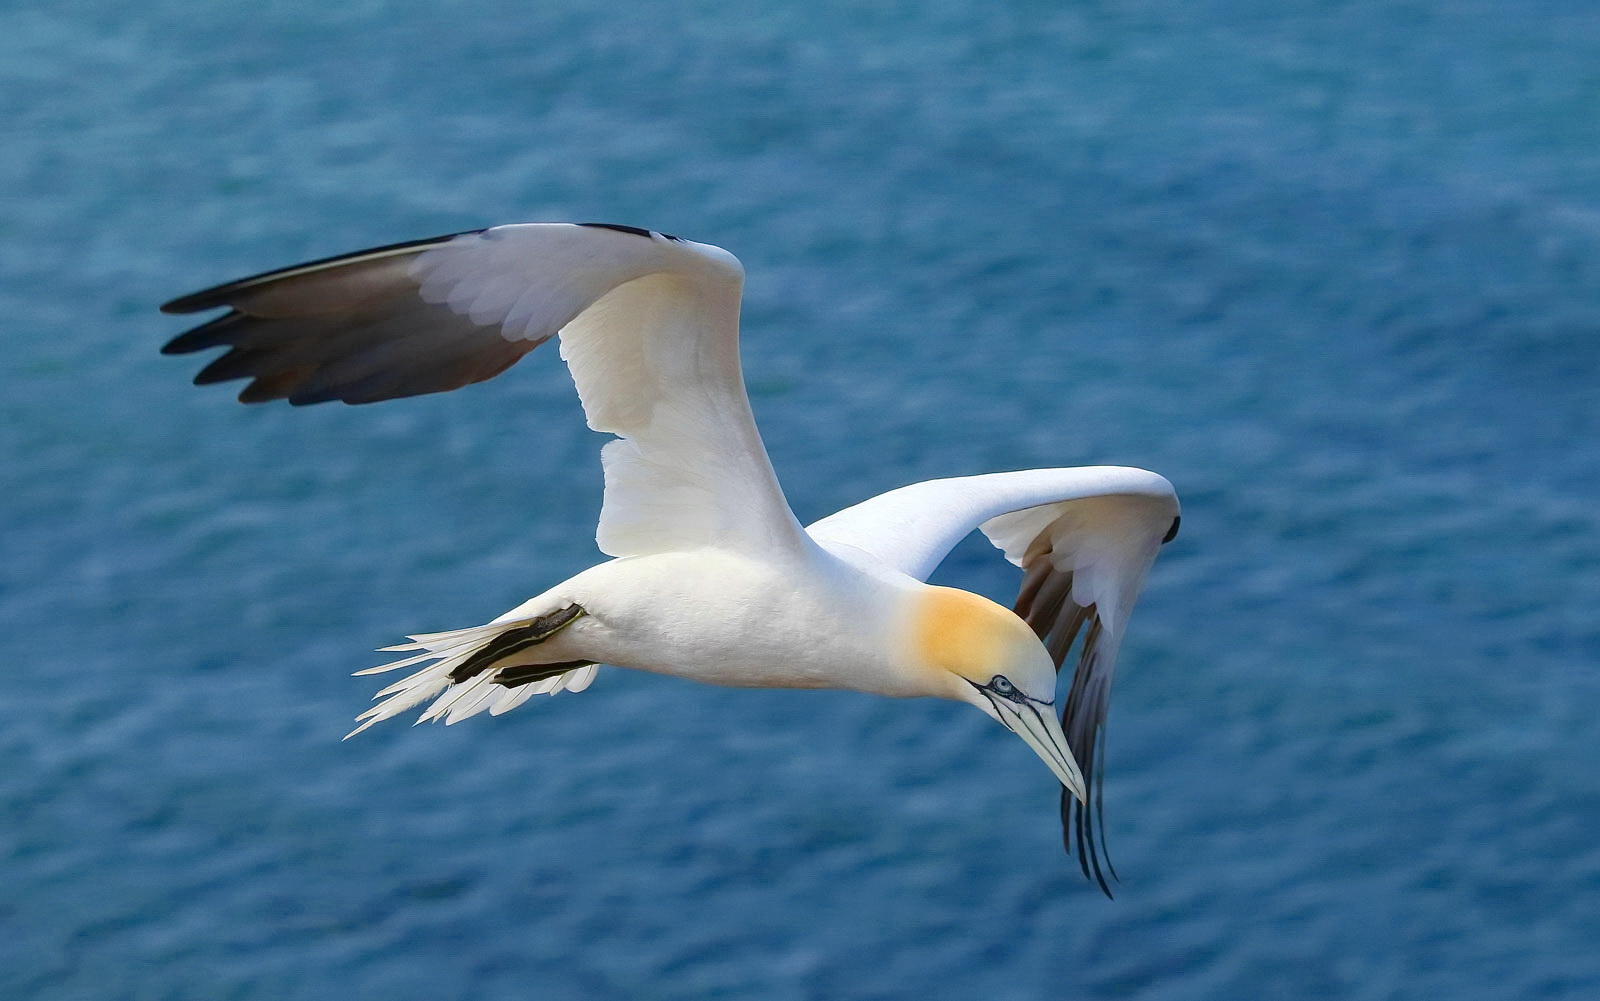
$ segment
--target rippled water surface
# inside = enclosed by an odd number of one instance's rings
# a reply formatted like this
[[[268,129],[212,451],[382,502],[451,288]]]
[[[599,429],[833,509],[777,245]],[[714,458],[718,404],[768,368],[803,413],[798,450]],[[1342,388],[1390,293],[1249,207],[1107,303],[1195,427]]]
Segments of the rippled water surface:
[[[1591,998],[1600,995],[1600,159],[1600,16],[1585,2],[808,3],[20,2],[0,8],[0,632],[8,644],[0,733],[0,995],[39,999],[1151,998]],[[163,298],[252,271],[374,244],[521,219],[597,219],[652,227],[730,248],[748,267],[745,362],[757,415],[794,508],[806,520],[913,478],[1028,466],[1115,462],[1161,470],[1185,497],[1184,535],[1162,555],[1127,642],[1110,731],[1106,818],[1122,883],[1108,902],[1060,852],[1050,775],[1022,744],[968,708],[841,694],[725,691],[611,670],[590,691],[450,728],[390,725],[339,743],[374,686],[348,675],[401,633],[479,623],[596,559],[597,451],[553,351],[470,391],[367,408],[243,408],[155,349],[182,326],[153,312]],[[1015,577],[984,544],[961,547],[940,576],[1005,600]]]

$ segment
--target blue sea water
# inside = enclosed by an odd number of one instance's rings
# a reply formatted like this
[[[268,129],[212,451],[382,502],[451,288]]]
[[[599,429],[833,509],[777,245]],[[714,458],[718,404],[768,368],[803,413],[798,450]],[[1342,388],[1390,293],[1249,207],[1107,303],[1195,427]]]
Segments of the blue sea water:
[[[0,735],[0,997],[42,999],[1218,998],[1597,998],[1600,985],[1600,11],[1583,0],[977,2],[407,2],[10,0],[0,14],[0,625],[6,644]],[[165,298],[246,273],[384,242],[526,218],[603,220],[651,227],[728,247],[748,268],[744,359],[758,420],[797,514],[807,520],[911,479],[1005,468],[1110,462],[1162,471],[1185,499],[1184,533],[1159,560],[1127,641],[1110,724],[1106,820],[1121,882],[1108,902],[1060,851],[1051,776],[1022,744],[968,708],[839,694],[726,691],[611,669],[589,691],[449,728],[390,725],[339,743],[375,686],[348,676],[403,633],[478,623],[597,559],[598,449],[553,352],[469,391],[366,408],[242,408],[155,349],[182,326],[153,312]],[[939,578],[1007,599],[1015,573],[978,541],[958,549]]]

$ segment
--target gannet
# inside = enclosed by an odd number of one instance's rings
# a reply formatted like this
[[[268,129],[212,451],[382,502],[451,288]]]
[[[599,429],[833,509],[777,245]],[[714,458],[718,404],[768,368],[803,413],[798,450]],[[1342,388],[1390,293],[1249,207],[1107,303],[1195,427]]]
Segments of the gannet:
[[[1172,484],[1154,472],[1115,466],[1021,470],[924,481],[892,490],[802,528],[790,509],[756,428],[740,370],[738,331],[743,268],[728,251],[653,231],[612,224],[529,223],[506,225],[387,246],[259,274],[175,299],[161,307],[166,313],[228,312],[167,342],[167,355],[228,347],[195,376],[196,385],[250,378],[239,401],[358,404],[449,390],[491,378],[555,336],[591,429],[616,436],[601,449],[605,488],[596,539],[609,558],[480,626],[418,635],[384,650],[407,655],[357,674],[421,668],[380,691],[352,734],[432,700],[419,719],[455,723],[486,710],[497,716],[539,694],[584,691],[602,663],[726,686],[847,689],[893,697],[936,697],[971,704],[1021,737],[1060,779],[1065,847],[1106,887],[1092,827],[1099,821],[1100,746],[1117,651],[1147,571],[1180,522]],[[954,544],[977,529],[1024,572],[1013,609],[966,591],[925,583]],[[1070,690],[1057,720],[1056,676],[1081,634]]]

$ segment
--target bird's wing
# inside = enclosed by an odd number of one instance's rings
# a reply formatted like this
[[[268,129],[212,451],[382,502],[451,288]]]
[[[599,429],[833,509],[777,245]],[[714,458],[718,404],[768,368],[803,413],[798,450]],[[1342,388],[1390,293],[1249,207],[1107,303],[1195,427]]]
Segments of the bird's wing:
[[[1084,467],[1020,471],[920,482],[882,494],[813,524],[807,531],[829,551],[925,580],[955,544],[978,528],[1024,573],[1014,609],[1040,636],[1060,669],[1081,633],[1079,656],[1062,714],[1063,729],[1093,797],[1094,814],[1064,791],[1062,813],[1068,850],[1075,846],[1084,871],[1106,886],[1100,863],[1105,850],[1100,810],[1101,746],[1117,652],[1132,608],[1159,547],[1176,533],[1180,510],[1171,484],[1158,474],[1126,467]],[[1102,828],[1097,846],[1094,826]]]
[[[229,312],[174,339],[162,349],[171,355],[225,346],[230,349],[199,372],[197,384],[249,378],[241,402],[363,403],[448,390],[490,378],[557,333],[591,428],[620,436],[602,450],[607,491],[597,536],[601,550],[612,556],[638,555],[697,545],[797,546],[804,538],[783,496],[752,418],[740,368],[737,319],[744,271],[731,253],[633,227],[587,224],[519,224],[389,246],[267,273],[178,298],[161,307],[167,313],[190,313],[225,307]]]

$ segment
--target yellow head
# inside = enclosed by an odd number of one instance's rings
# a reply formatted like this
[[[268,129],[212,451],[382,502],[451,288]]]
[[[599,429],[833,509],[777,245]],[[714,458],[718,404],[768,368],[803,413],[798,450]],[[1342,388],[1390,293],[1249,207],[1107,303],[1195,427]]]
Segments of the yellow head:
[[[953,588],[927,586],[916,593],[912,625],[912,648],[919,666],[930,675],[935,694],[976,705],[1025,740],[1080,800],[1085,796],[1083,778],[1069,748],[1055,709],[1056,666],[1030,627],[1012,612],[981,596]]]

